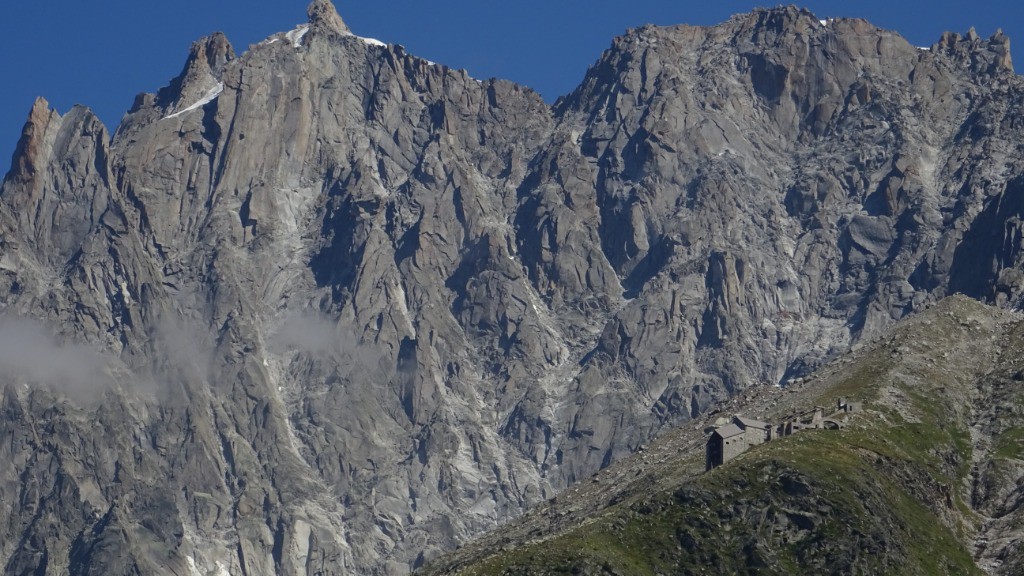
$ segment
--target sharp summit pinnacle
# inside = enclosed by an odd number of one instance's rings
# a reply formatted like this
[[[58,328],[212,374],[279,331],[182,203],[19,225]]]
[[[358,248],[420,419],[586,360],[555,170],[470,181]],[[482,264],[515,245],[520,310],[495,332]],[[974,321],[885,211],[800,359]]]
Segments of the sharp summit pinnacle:
[[[349,32],[349,29],[330,0],[314,0],[309,6],[307,10],[310,25],[315,26],[323,26],[340,33]]]

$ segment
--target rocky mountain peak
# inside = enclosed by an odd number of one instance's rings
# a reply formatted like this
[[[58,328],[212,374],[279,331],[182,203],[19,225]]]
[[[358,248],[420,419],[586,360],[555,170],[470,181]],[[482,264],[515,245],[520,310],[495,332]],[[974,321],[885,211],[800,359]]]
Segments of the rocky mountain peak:
[[[43,141],[47,128],[57,115],[56,111],[51,109],[46,99],[38,96],[34,103],[24,126],[22,134],[13,157],[13,163],[10,171],[7,175],[6,180],[21,182],[26,182],[32,179],[36,172]]]
[[[45,99],[39,97],[33,105],[14,156],[13,165],[0,193],[0,212],[6,212],[22,232],[21,238],[34,248],[40,262],[61,266],[81,247],[82,242],[107,208],[110,176],[107,164],[110,140],[107,130],[93,112],[80,104],[62,116],[50,107]]]
[[[952,32],[945,32],[936,44],[931,49],[943,53],[958,61],[967,63],[972,71],[985,74],[1008,73],[1014,73],[1010,48],[1010,39],[999,29],[988,39],[982,38],[972,26],[965,35]]]
[[[175,112],[179,102],[186,106],[202,97],[202,95],[218,84],[225,65],[236,57],[234,49],[224,34],[219,31],[195,42],[191,46],[189,55],[181,72],[169,85],[157,93],[157,104],[171,112]]]
[[[215,32],[210,36],[194,44],[190,53],[190,60],[203,58],[213,74],[219,76],[225,65],[236,57],[232,46],[225,35],[221,32]]]
[[[339,33],[348,33],[349,29],[330,0],[314,0],[309,6],[307,10],[310,25],[314,27],[323,27]]]
[[[765,31],[780,34],[787,34],[804,30],[807,26],[812,26],[817,23],[818,19],[813,13],[808,10],[790,5],[770,8],[763,8],[757,9],[747,14],[742,14],[735,17],[746,25],[755,27]]]

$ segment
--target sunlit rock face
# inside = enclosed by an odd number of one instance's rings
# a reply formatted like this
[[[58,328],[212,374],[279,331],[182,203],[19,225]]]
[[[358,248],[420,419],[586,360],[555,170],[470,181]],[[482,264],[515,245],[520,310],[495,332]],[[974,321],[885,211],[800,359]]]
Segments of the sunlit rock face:
[[[825,21],[792,8],[756,11],[711,28],[646,26],[616,39],[572,94],[550,107],[534,92],[506,81],[477,79],[351,32],[327,1],[309,9],[309,23],[269,38],[238,55],[222,34],[196,42],[180,75],[156,94],[141,94],[112,136],[87,108],[61,114],[36,101],[0,195],[0,346],[25,353],[0,355],[0,527],[0,561],[8,573],[400,574],[594,473],[663,429],[690,419],[753,384],[797,376],[925,303],[956,291],[1011,307],[1022,302],[1021,81],[1012,72],[1006,38],[947,35],[926,51],[860,20]]]

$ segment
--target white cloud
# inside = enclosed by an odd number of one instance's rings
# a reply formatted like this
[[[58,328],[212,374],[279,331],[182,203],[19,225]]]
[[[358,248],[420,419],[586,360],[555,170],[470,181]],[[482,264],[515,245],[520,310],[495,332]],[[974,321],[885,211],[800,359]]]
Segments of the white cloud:
[[[113,384],[109,371],[110,360],[98,351],[84,344],[62,341],[51,331],[38,321],[13,317],[0,317],[0,376],[12,377],[30,385],[46,386],[73,396],[86,398],[94,392]]]

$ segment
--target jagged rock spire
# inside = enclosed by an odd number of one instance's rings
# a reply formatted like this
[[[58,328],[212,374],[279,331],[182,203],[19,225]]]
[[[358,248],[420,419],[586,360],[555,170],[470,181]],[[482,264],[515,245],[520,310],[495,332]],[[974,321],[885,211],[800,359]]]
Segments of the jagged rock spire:
[[[178,103],[193,103],[219,82],[220,76],[226,64],[236,57],[233,47],[223,33],[217,32],[192,44],[189,56],[180,74],[171,81],[170,85],[160,90],[157,95],[157,101],[160,106],[170,110]]]
[[[45,98],[39,96],[35,101],[25,125],[14,156],[12,166],[7,178],[13,181],[28,182],[35,176],[38,164],[42,159],[46,131],[52,122],[60,117],[56,111],[50,108],[49,104]]]
[[[219,75],[225,65],[236,57],[234,50],[227,38],[222,32],[216,32],[210,36],[205,38],[193,44],[190,55],[190,60],[205,58],[207,64],[214,75]]]
[[[332,2],[329,0],[314,0],[309,6],[307,10],[310,26],[322,26],[340,33],[344,33],[349,32],[349,29],[340,16]]]
[[[965,37],[953,32],[945,32],[931,49],[943,52],[959,61],[967,63],[974,72],[993,74],[1000,72],[1014,73],[1010,47],[1010,39],[999,29],[987,40],[981,39],[974,27],[970,27]]]

